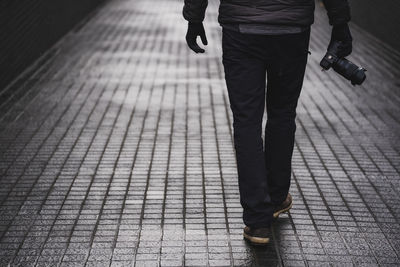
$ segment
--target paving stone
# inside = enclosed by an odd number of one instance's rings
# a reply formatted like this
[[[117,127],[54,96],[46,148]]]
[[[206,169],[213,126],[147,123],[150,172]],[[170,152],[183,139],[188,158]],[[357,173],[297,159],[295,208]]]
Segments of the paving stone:
[[[0,121],[0,266],[288,266],[400,266],[400,118],[399,68],[400,54],[355,25],[350,24],[354,39],[354,48],[350,59],[368,69],[366,83],[356,88],[332,71],[321,72],[319,65],[330,37],[330,29],[324,9],[317,4],[311,38],[309,62],[298,107],[296,140],[293,156],[293,176],[291,189],[294,205],[290,213],[282,215],[274,225],[274,237],[271,244],[262,248],[250,247],[243,239],[242,209],[240,205],[233,141],[232,121],[221,58],[221,29],[217,23],[218,1],[209,1],[205,25],[209,43],[204,54],[195,54],[188,49],[184,39],[187,23],[181,16],[183,2],[176,0],[110,0],[58,42],[46,55],[43,65],[19,77],[17,83],[1,90]]]

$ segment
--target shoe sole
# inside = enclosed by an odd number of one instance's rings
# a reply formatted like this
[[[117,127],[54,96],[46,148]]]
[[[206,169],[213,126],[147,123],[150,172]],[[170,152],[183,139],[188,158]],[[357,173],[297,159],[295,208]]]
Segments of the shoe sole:
[[[264,245],[269,243],[270,239],[269,238],[255,237],[247,235],[244,231],[243,235],[245,239],[249,241],[253,244],[258,245]]]
[[[278,211],[273,214],[274,219],[278,218],[281,213],[284,213],[288,211],[292,208],[292,204],[294,203],[290,203],[290,205],[286,208]]]

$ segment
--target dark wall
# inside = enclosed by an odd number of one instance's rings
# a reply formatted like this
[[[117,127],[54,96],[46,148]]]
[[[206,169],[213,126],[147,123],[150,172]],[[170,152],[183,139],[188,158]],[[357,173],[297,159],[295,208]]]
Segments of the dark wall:
[[[62,36],[86,15],[104,0],[0,0],[0,90],[3,88],[44,52],[50,47]]]
[[[348,0],[351,6],[352,20],[357,24],[365,29],[397,50],[400,51],[400,0]]]

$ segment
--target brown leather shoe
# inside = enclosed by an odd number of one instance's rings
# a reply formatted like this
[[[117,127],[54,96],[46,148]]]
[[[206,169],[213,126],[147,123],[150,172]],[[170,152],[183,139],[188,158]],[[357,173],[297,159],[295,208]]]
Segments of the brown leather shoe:
[[[287,198],[279,205],[274,209],[274,211],[273,215],[274,219],[278,218],[280,214],[286,212],[290,210],[292,206],[292,196],[288,192]]]
[[[264,245],[269,243],[271,235],[271,229],[269,228],[251,228],[245,225],[243,235],[246,240],[255,245]]]

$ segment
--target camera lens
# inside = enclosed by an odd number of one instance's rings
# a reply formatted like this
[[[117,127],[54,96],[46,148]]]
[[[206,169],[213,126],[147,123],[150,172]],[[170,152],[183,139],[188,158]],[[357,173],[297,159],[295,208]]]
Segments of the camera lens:
[[[358,84],[356,85],[361,85],[365,80],[366,78],[365,69],[364,69],[360,67],[355,71],[351,77],[351,82],[353,85]]]
[[[350,80],[353,85],[361,85],[364,81],[366,78],[365,71],[366,70],[360,67],[359,67],[350,61],[344,58],[337,60],[333,66],[333,69],[347,79]]]

